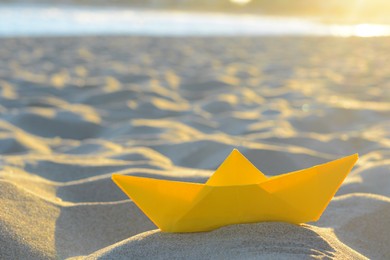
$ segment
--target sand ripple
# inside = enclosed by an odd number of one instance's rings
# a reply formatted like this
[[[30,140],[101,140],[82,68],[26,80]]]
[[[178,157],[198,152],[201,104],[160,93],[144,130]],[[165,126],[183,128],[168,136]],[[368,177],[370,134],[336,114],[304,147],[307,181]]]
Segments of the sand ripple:
[[[159,257],[166,258],[185,256],[189,258],[292,258],[299,259],[312,257],[333,258],[390,258],[390,251],[386,243],[389,234],[390,196],[389,168],[390,162],[390,74],[388,39],[298,38],[92,38],[40,39],[0,39],[0,164],[0,259],[28,258],[48,259],[84,256],[95,259]],[[127,199],[110,180],[111,174],[119,172],[134,175],[177,180],[204,182],[233,148],[237,148],[266,174],[273,175],[310,166],[356,152],[360,153],[360,160],[319,222],[299,227],[280,223],[269,223],[233,226],[202,234],[161,234],[132,202]]]

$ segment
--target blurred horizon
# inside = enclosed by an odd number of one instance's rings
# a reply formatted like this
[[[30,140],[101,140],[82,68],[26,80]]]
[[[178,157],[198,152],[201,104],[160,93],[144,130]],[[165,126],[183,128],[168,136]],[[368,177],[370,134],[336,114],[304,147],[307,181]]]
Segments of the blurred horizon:
[[[366,37],[390,36],[390,3],[383,0],[348,0],[341,2],[337,0],[331,0],[326,2],[317,0],[299,0],[295,1],[279,0],[272,1],[228,0],[201,1],[189,0],[156,0],[136,1],[116,0],[111,1],[95,0],[0,0],[0,37],[35,36],[69,36],[92,35],[135,35],[158,36],[287,36],[295,35],[304,36]]]
[[[263,0],[214,0],[210,1],[206,0],[113,0],[109,1],[99,0],[58,0],[54,1],[46,0],[0,0],[0,4],[11,4],[34,5],[39,4],[62,5],[74,5],[123,7],[158,10],[172,10],[189,11],[206,12],[237,13],[278,16],[292,16],[316,18],[323,22],[340,23],[352,24],[353,23],[375,23],[390,24],[390,1],[382,0],[343,0],[345,1],[333,0],[324,1],[322,0],[297,0],[293,1],[285,0],[275,0],[271,1]]]

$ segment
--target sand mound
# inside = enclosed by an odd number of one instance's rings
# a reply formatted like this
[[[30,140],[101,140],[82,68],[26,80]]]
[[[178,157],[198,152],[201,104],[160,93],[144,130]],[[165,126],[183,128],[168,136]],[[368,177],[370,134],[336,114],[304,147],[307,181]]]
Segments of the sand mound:
[[[23,258],[30,259],[47,258],[51,258],[57,255],[53,246],[54,241],[55,225],[55,221],[60,213],[59,207],[43,200],[6,181],[0,181],[0,194],[1,198],[0,203],[1,208],[0,215],[1,223],[0,227],[1,246],[0,255],[2,259]]]
[[[156,230],[143,233],[101,250],[87,257],[87,259],[110,259],[114,258],[123,259],[130,258],[134,259],[149,258],[165,259],[186,257],[188,259],[210,258],[231,259],[244,258],[251,259],[260,257],[265,259],[268,258],[302,259],[317,258],[351,258],[358,259],[363,257],[342,244],[335,237],[330,241],[327,240],[331,235],[329,231],[325,231],[309,226],[299,226],[282,223],[262,223],[260,224],[238,225],[225,227],[215,231],[203,233],[185,234],[174,234],[162,233]]]

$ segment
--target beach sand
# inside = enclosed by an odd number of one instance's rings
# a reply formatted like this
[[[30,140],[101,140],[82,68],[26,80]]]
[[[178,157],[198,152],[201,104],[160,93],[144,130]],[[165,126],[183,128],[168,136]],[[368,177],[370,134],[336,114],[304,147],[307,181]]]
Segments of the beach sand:
[[[295,259],[318,258],[357,259],[390,259],[390,253],[390,109],[390,38],[326,38],[304,37],[220,38],[87,37],[83,38],[23,38],[0,39],[0,259],[54,259],[77,258],[97,259],[186,258],[191,259],[232,258]],[[233,148],[237,148],[260,169],[270,176],[312,166],[358,152],[360,159],[318,222],[298,226],[285,223],[262,223],[227,226],[210,232],[187,234],[160,233],[154,225],[119,189],[111,180],[111,174],[116,173],[193,182],[205,182]]]

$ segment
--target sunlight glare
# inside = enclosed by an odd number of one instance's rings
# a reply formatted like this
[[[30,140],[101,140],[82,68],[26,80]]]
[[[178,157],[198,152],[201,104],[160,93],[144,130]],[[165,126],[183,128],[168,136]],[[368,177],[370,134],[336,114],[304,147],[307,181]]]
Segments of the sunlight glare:
[[[356,36],[361,37],[371,37],[388,35],[390,34],[390,30],[388,26],[371,24],[359,24],[355,26],[355,28],[354,32]]]
[[[245,5],[251,2],[251,0],[230,0],[230,2],[236,4],[241,5]]]
[[[389,36],[390,34],[390,27],[385,25],[373,24],[358,24],[356,25],[339,25],[333,26],[331,30],[333,35],[337,36],[346,37],[356,36],[357,37],[368,37]]]

